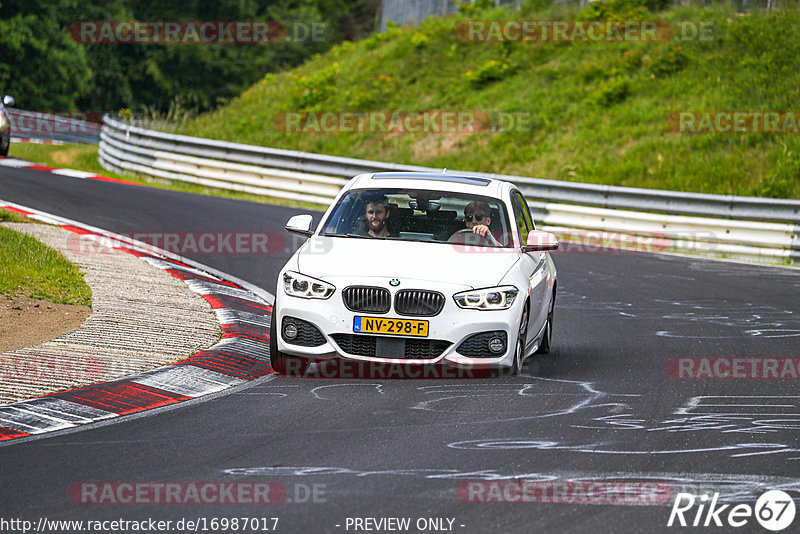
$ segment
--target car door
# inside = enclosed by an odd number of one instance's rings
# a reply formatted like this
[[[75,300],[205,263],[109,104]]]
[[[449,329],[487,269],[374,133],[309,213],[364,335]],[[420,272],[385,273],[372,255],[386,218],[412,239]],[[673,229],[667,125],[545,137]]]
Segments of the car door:
[[[529,316],[528,332],[531,337],[538,333],[543,327],[547,317],[548,295],[548,288],[546,262],[546,254],[542,252],[530,252],[524,254],[521,262],[523,271],[528,276],[528,281],[531,306]],[[527,204],[522,194],[517,190],[512,190],[512,207],[516,226],[521,245],[526,243],[530,231],[535,229]]]

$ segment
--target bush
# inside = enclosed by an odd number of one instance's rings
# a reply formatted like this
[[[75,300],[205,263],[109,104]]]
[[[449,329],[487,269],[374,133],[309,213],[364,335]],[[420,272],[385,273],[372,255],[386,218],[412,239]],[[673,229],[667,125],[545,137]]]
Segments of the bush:
[[[520,11],[526,14],[541,11],[549,7],[553,4],[553,0],[522,0]]]
[[[592,3],[580,12],[578,18],[584,20],[617,20],[622,21],[641,20],[645,19],[648,13],[645,0],[612,0],[604,1],[600,0]]]
[[[592,102],[601,107],[609,107],[625,100],[630,95],[630,87],[627,79],[619,78],[613,78],[601,84],[600,89],[592,95]]]
[[[657,12],[665,10],[671,6],[671,0],[644,0],[640,3],[647,9],[652,12]]]
[[[414,34],[411,38],[411,42],[415,49],[421,49],[426,47],[429,41],[428,37],[424,34],[419,32]]]
[[[467,15],[473,14],[477,12],[495,7],[495,3],[494,0],[474,0],[471,2],[468,0],[462,2],[456,1],[457,8],[459,13]]]
[[[362,110],[370,109],[380,102],[384,101],[387,97],[393,93],[395,89],[395,80],[391,77],[380,73],[376,78],[372,80],[360,91],[351,97],[349,103],[353,109]]]
[[[589,63],[591,64],[586,64],[580,68],[579,73],[580,77],[584,82],[589,83],[599,78],[605,79],[607,77],[607,73],[606,69],[602,66],[594,63]]]
[[[628,50],[623,53],[620,63],[621,68],[627,72],[632,72],[637,70],[641,68],[643,63],[642,57],[642,53],[640,51]]]
[[[681,47],[676,46],[666,51],[657,48],[655,52],[657,56],[650,66],[650,71],[651,75],[657,78],[661,78],[669,76],[684,69],[688,63],[688,57],[681,51]]]
[[[312,76],[295,76],[296,82],[291,94],[292,105],[299,110],[309,110],[322,101],[326,100],[334,94],[336,90],[336,71],[338,67],[338,63],[334,63],[329,67],[324,69]]]
[[[492,82],[503,79],[511,73],[513,69],[506,63],[495,60],[489,60],[481,67],[475,71],[468,71],[462,76],[466,79],[475,87],[482,87]]]

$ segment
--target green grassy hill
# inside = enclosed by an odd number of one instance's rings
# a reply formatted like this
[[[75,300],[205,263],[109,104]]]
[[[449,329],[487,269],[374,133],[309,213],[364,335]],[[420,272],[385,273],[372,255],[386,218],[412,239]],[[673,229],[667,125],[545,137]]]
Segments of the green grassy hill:
[[[401,163],[605,184],[727,194],[800,198],[800,134],[694,134],[674,132],[666,119],[676,111],[796,111],[800,102],[800,19],[797,10],[740,14],[726,8],[680,7],[657,13],[649,12],[642,0],[611,0],[582,10],[558,5],[538,10],[523,5],[522,11],[488,10],[430,19],[416,27],[393,28],[359,42],[347,42],[293,70],[266,77],[227,106],[191,121],[182,133],[259,145]],[[501,128],[477,133],[289,133],[275,127],[285,111],[420,111],[429,110],[524,113],[531,119],[524,128]],[[668,20],[679,36],[688,28],[706,28],[707,38],[647,42],[468,42],[458,39],[458,24],[477,19],[606,20]]]

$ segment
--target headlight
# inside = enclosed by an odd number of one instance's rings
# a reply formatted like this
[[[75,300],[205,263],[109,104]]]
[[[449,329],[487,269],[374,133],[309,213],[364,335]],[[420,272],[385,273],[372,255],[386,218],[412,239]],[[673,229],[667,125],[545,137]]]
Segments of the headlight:
[[[519,292],[517,288],[513,286],[499,286],[501,287],[488,288],[463,292],[454,295],[454,300],[459,307],[467,309],[492,310],[500,310],[510,308]]]
[[[330,297],[335,290],[335,286],[326,282],[294,272],[288,271],[283,276],[283,282],[284,290],[287,295],[304,298],[321,299],[326,299]]]

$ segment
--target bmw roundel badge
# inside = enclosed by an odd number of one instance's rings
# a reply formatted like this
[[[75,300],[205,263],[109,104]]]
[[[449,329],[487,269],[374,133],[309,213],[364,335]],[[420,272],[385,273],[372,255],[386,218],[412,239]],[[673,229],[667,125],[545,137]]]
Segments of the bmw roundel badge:
[[[395,278],[393,279],[391,279],[389,283],[391,286],[395,287],[400,285],[400,283],[399,279]]]

